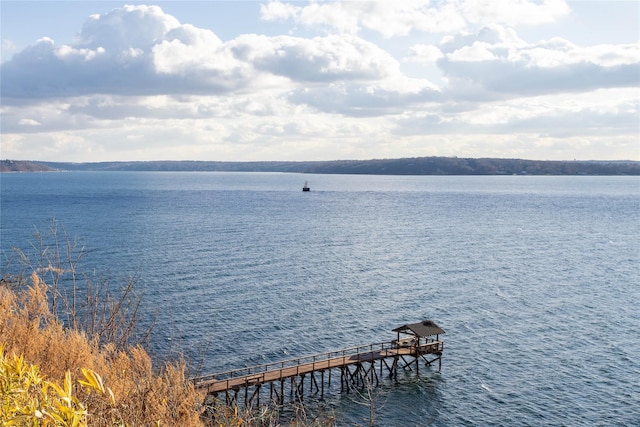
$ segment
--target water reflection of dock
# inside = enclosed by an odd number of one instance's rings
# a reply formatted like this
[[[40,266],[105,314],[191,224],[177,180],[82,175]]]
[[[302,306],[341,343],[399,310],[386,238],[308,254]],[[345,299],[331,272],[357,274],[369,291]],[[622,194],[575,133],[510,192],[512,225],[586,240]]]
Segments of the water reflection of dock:
[[[291,401],[303,399],[306,385],[308,393],[324,397],[325,390],[331,387],[332,371],[340,371],[340,390],[348,392],[350,388],[378,384],[382,376],[386,373],[393,378],[397,376],[398,369],[419,371],[420,359],[429,367],[436,362],[440,371],[443,348],[443,342],[439,340],[439,335],[445,332],[433,322],[428,320],[419,323],[404,325],[393,330],[398,336],[392,341],[356,347],[304,357],[201,376],[193,379],[196,390],[204,391],[207,395],[216,397],[223,393],[227,404],[239,403],[239,398],[243,399],[245,406],[260,405],[260,394],[266,395],[266,391],[261,391],[263,386],[269,386],[268,397],[269,401],[282,405],[288,393]]]

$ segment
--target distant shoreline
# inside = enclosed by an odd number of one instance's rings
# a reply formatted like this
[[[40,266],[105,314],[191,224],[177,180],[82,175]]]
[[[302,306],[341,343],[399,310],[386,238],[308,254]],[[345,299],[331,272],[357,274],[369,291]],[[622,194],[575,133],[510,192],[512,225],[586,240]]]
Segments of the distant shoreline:
[[[66,171],[155,171],[189,172],[198,171],[241,172],[278,172],[324,174],[396,175],[579,175],[640,175],[640,161],[622,160],[600,161],[548,161],[516,159],[439,157],[420,157],[416,158],[357,160],[313,161],[271,161],[249,162],[191,161],[88,162],[84,163],[11,160],[0,160],[0,172],[43,172]]]

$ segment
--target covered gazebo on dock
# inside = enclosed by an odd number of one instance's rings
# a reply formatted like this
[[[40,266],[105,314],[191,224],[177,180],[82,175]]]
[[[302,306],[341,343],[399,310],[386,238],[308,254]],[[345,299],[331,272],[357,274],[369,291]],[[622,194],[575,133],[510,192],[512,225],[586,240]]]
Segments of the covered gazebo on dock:
[[[406,324],[392,330],[397,333],[397,338],[393,343],[399,347],[404,347],[421,346],[421,340],[424,339],[423,343],[426,344],[430,342],[439,341],[439,335],[446,332],[431,320],[425,320],[421,322],[410,324]],[[431,338],[435,335],[435,339]]]
[[[418,361],[421,357],[429,367],[436,361],[438,361],[438,372],[441,367],[442,354],[444,346],[443,342],[439,340],[439,335],[443,334],[446,332],[431,320],[424,320],[421,322],[410,324],[406,324],[392,330],[397,333],[397,339],[392,341],[392,345],[398,357],[405,361],[405,368],[409,368],[414,364],[417,372],[418,366]],[[413,356],[414,360],[410,361],[405,360],[404,352],[409,352],[408,355]]]

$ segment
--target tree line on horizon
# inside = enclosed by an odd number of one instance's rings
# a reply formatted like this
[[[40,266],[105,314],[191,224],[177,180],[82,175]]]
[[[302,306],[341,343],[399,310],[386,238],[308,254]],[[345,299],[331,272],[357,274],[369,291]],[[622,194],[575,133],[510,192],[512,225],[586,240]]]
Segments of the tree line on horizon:
[[[82,163],[2,160],[0,164],[2,172],[57,171],[222,171],[245,172],[280,172],[326,174],[416,175],[640,175],[640,161],[554,161],[492,158],[424,157],[411,158],[358,160],[310,161],[264,161],[242,162],[207,161],[146,161],[92,162]]]

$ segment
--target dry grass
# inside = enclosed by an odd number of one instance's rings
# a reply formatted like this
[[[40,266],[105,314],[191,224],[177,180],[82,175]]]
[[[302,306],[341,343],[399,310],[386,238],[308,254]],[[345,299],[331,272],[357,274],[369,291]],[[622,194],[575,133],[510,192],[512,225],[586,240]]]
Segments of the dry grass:
[[[0,285],[0,341],[7,354],[21,355],[29,363],[37,366],[42,376],[51,382],[64,383],[67,370],[76,379],[83,378],[81,368],[88,368],[100,374],[104,380],[105,385],[113,391],[115,404],[78,386],[76,392],[87,409],[89,425],[94,426],[126,425],[131,426],[162,425],[167,426],[199,426],[203,424],[199,417],[202,399],[185,376],[185,364],[181,361],[165,364],[159,373],[154,373],[149,355],[139,345],[126,350],[116,350],[115,345],[107,344],[99,347],[97,340],[90,341],[84,333],[74,329],[64,328],[59,320],[50,313],[48,299],[49,287],[33,272],[30,286],[21,292]]]

